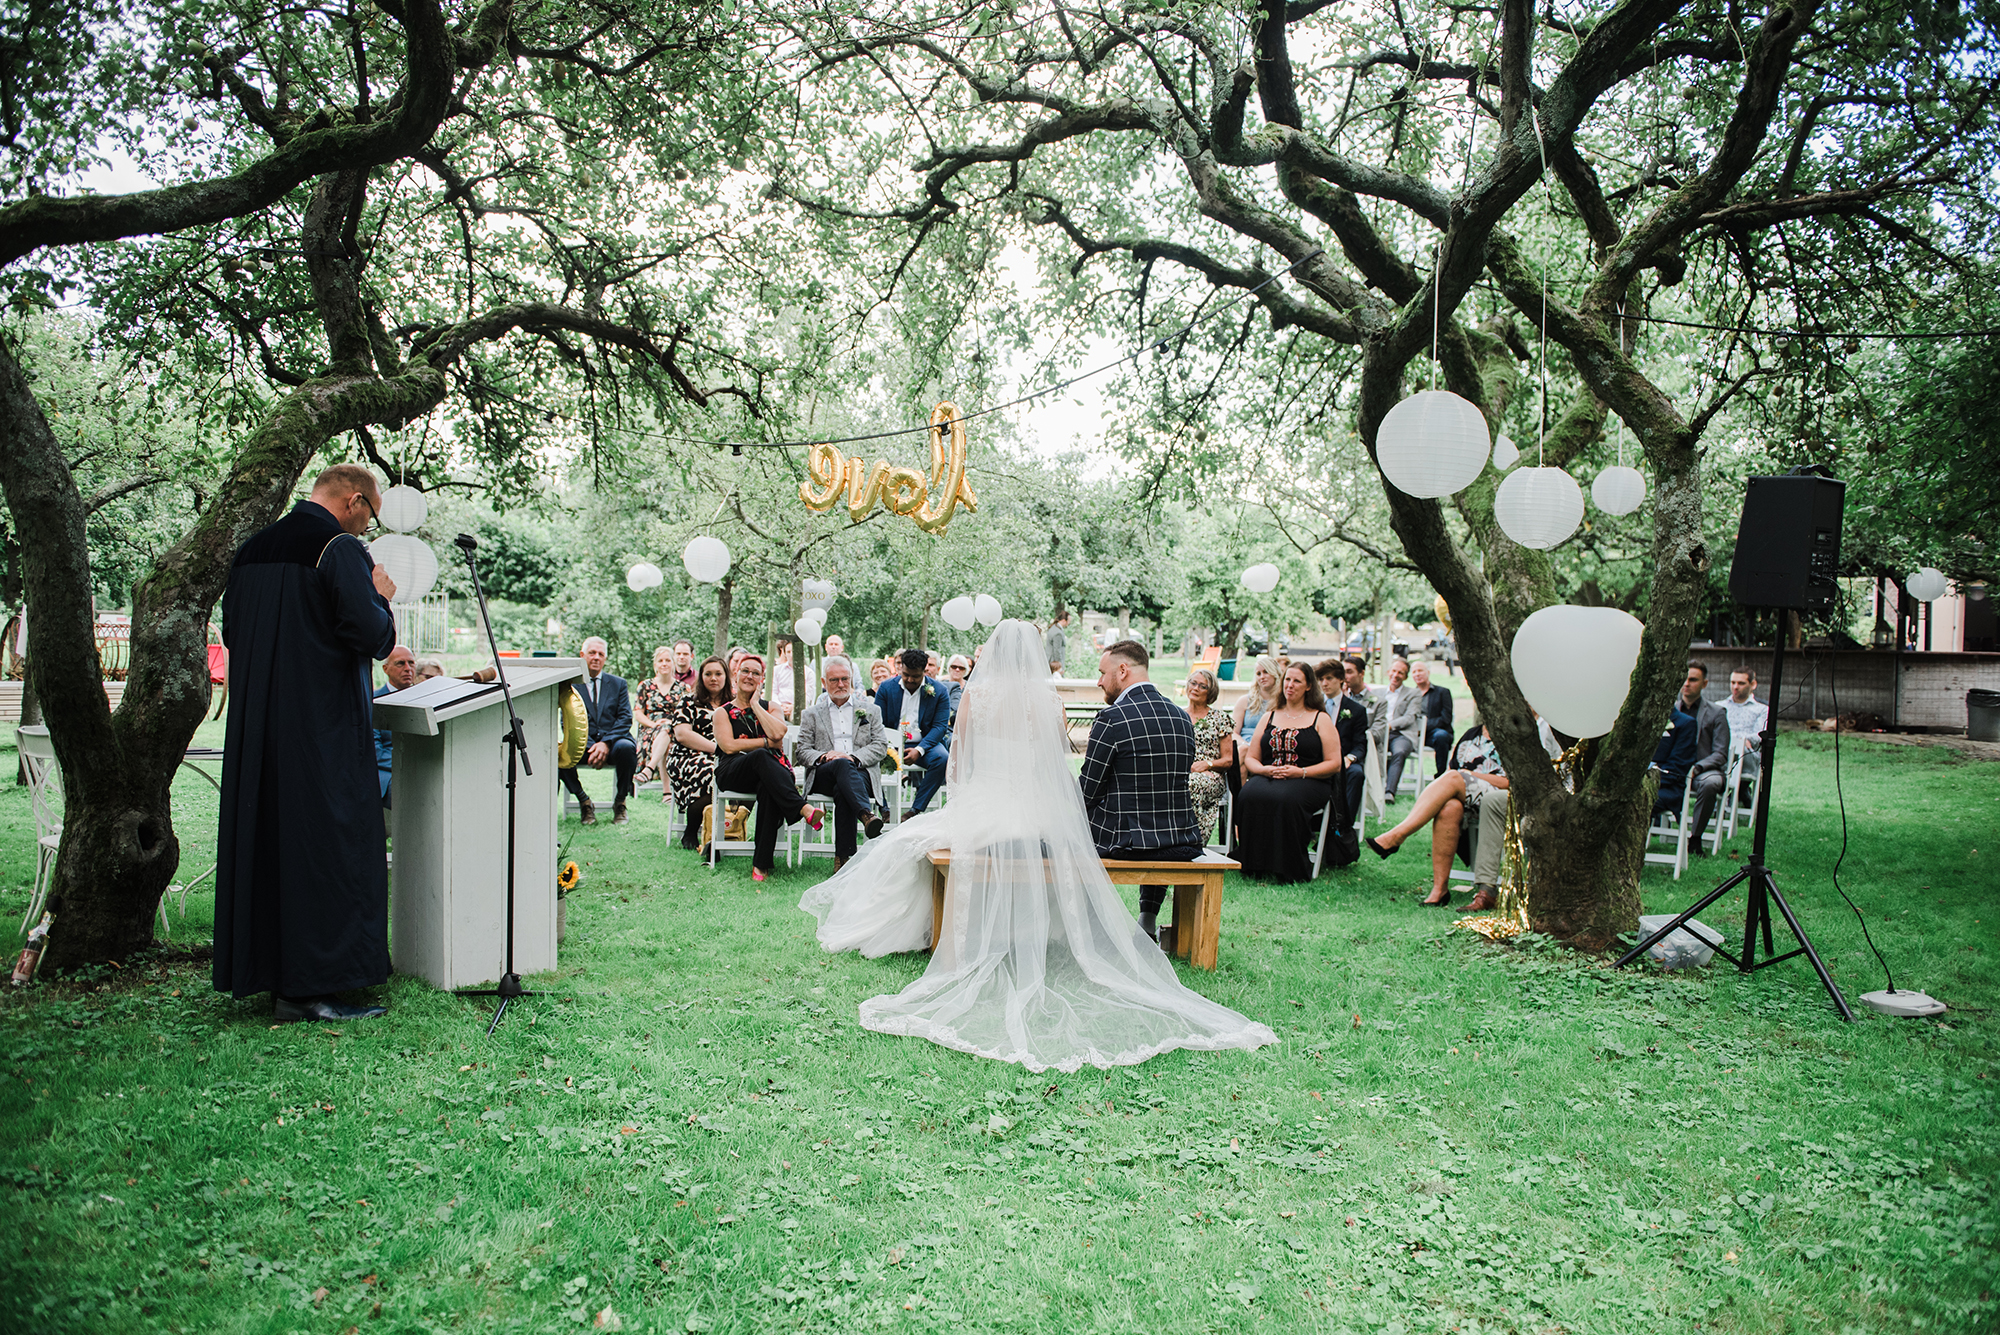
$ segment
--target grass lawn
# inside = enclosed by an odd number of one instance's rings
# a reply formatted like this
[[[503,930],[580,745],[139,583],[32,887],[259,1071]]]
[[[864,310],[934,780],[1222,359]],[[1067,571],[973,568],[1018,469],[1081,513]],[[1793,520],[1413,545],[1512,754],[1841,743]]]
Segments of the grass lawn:
[[[1310,887],[1230,886],[1219,971],[1182,974],[1193,987],[1273,1024],[1283,1044],[1254,1054],[1171,1054],[1129,1070],[1041,1076],[856,1027],[856,1003],[916,978],[922,959],[831,957],[819,951],[794,900],[829,864],[779,875],[759,893],[740,858],[713,875],[664,840],[664,809],[643,801],[628,828],[564,826],[587,878],[571,902],[564,965],[487,1040],[483,1009],[399,977],[386,988],[389,1019],[340,1027],[269,1026],[269,1000],[239,1003],[208,988],[209,893],[195,895],[166,955],[0,997],[0,1327],[17,1331],[386,1332],[831,1330],[1545,1332],[1994,1330],[2000,1317],[1994,852],[2000,825],[2000,765],[1850,739],[1841,758],[1851,841],[1841,873],[1903,981],[1959,1006],[1942,1021],[1837,1020],[1802,960],[1760,974],[1623,972],[1549,948],[1489,946],[1417,907],[1422,856],[1331,872]],[[1773,865],[1850,997],[1883,984],[1829,878],[1842,839],[1828,738],[1785,735],[1774,806]],[[0,791],[0,908],[19,921],[33,869],[26,790]],[[192,776],[181,790],[186,863],[208,865],[214,795]],[[1725,856],[1678,883],[1649,868],[1648,908],[1678,909],[1721,876]],[[1740,924],[1741,896],[1705,921]]]

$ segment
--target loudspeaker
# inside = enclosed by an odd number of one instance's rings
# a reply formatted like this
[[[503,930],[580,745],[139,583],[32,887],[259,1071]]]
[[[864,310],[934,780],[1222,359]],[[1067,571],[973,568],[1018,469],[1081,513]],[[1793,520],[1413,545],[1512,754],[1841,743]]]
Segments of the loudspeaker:
[[[1744,606],[1823,613],[1834,609],[1845,483],[1815,474],[1749,477],[1730,576],[1731,595]]]

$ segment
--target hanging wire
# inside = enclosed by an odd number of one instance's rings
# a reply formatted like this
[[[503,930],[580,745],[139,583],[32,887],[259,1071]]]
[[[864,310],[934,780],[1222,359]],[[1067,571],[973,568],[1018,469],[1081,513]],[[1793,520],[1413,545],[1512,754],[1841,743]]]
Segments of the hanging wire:
[[[1545,251],[1541,266],[1541,307],[1539,352],[1540,402],[1538,428],[1538,468],[1546,465],[1544,452],[1548,410],[1547,349],[1548,263]],[[1531,98],[1529,107],[1531,123],[1536,135],[1542,164],[1540,181],[1547,201],[1549,195],[1548,176],[1549,170],[1545,142],[1537,113]],[[1549,199],[1549,208],[1553,213],[1553,202]]]

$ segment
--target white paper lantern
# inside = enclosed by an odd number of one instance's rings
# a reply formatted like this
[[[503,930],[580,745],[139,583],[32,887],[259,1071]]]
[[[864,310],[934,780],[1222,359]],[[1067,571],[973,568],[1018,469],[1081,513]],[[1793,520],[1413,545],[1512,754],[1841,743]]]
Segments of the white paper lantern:
[[[968,596],[960,596],[947,601],[941,610],[941,616],[949,626],[960,631],[969,631],[975,623],[976,618],[974,599]]]
[[[397,591],[391,601],[398,605],[419,602],[435,584],[439,568],[436,556],[428,544],[408,534],[390,533],[370,543],[370,551],[376,563],[384,567]]]
[[[1929,603],[1945,596],[1949,586],[1948,578],[1940,571],[1931,567],[1923,567],[1908,577],[1905,586],[1910,596],[1917,601]]]
[[[818,644],[821,638],[821,622],[808,617],[800,617],[794,624],[794,632],[801,641],[810,646]]]
[[[823,614],[828,611],[836,595],[836,587],[832,581],[809,579],[805,579],[802,583],[802,605],[806,612],[818,611]]]
[[[1549,467],[1516,469],[1504,478],[1495,495],[1494,512],[1497,523],[1510,538],[1524,546],[1540,550],[1550,549],[1574,533],[1583,518],[1584,504],[1580,487],[1564,469]]]
[[[975,618],[978,623],[990,627],[997,626],[1003,615],[1002,606],[996,597],[986,594],[979,594],[974,597],[974,608]]]
[[[1504,434],[1498,437],[1493,450],[1492,461],[1495,468],[1504,471],[1511,468],[1519,461],[1520,453],[1514,442]]]
[[[1479,476],[1491,453],[1491,437],[1484,417],[1474,405],[1449,391],[1422,391],[1396,404],[1384,418],[1377,432],[1377,460],[1383,474],[1397,489],[1415,497],[1444,497],[1461,490]]]
[[[1512,641],[1511,663],[1518,684],[1529,704],[1557,731],[1579,739],[1609,733],[1628,694],[1631,676],[1638,660],[1643,624],[1629,614],[1616,608],[1558,605],[1536,611],[1523,622]]]
[[[640,562],[629,569],[626,578],[627,585],[633,592],[641,592],[660,586],[664,581],[664,574],[658,566],[648,562]]]
[[[683,564],[691,578],[701,583],[716,583],[727,575],[731,567],[731,558],[728,548],[721,540],[708,536],[700,536],[690,541],[683,553]]]
[[[1646,487],[1644,475],[1637,469],[1621,465],[1604,468],[1593,481],[1592,498],[1599,509],[1611,515],[1624,515],[1634,512],[1644,500]]]
[[[1240,576],[1240,581],[1246,589],[1259,594],[1268,593],[1275,589],[1279,581],[1279,571],[1276,565],[1269,563],[1259,563],[1246,568]]]
[[[382,493],[379,520],[384,528],[396,533],[411,533],[421,526],[427,517],[427,502],[422,492],[407,485],[396,485]]]

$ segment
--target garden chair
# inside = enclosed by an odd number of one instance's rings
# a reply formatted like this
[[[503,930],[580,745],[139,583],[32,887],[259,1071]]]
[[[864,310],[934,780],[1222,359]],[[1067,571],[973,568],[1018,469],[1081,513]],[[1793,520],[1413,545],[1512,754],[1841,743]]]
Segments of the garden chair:
[[[43,910],[50,887],[53,866],[61,841],[64,807],[60,770],[47,726],[29,725],[17,729],[17,749],[27,771],[31,803],[36,822],[37,844],[37,867],[35,881],[23,927],[24,931],[35,922]]]
[[[1693,784],[1684,784],[1679,810],[1663,812],[1653,817],[1649,827],[1644,862],[1672,866],[1674,879],[1679,879],[1688,867],[1690,839],[1693,815]],[[1665,841],[1670,847],[1657,850],[1654,844]]]

